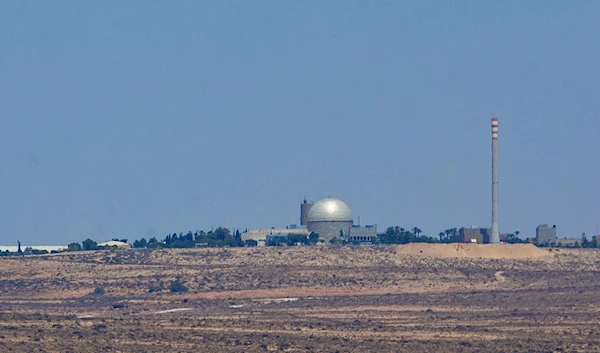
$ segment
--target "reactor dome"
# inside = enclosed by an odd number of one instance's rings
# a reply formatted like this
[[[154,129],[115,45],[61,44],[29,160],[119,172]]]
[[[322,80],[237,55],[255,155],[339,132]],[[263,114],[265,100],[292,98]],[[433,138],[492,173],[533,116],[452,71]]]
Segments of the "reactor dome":
[[[351,211],[347,204],[338,199],[332,198],[325,198],[315,203],[309,210],[307,220],[309,222],[352,222],[353,219]]]

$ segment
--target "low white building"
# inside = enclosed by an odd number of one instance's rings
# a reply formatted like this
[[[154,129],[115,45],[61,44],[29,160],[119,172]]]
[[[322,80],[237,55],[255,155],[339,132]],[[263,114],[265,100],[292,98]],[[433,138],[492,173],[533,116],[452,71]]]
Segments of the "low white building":
[[[112,241],[109,241],[97,244],[98,247],[115,247],[121,249],[130,249],[132,246],[129,244],[124,242],[111,240]]]
[[[311,233],[306,229],[301,228],[295,229],[277,229],[273,228],[271,229],[252,229],[245,232],[241,234],[241,241],[251,240],[257,241],[258,246],[264,246],[266,243],[267,236],[277,234],[298,234],[307,236]]]

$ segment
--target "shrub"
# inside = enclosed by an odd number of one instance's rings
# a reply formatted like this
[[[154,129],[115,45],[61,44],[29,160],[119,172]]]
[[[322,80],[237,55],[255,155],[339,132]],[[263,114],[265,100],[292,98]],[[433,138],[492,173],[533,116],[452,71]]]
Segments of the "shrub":
[[[103,287],[96,287],[94,291],[94,294],[99,295],[104,295],[105,293],[105,291]]]
[[[177,280],[173,281],[169,287],[169,288],[172,293],[183,293],[188,291],[188,289],[181,281]]]
[[[150,293],[159,292],[163,290],[163,288],[161,284],[157,284],[159,285],[150,285],[148,291]]]

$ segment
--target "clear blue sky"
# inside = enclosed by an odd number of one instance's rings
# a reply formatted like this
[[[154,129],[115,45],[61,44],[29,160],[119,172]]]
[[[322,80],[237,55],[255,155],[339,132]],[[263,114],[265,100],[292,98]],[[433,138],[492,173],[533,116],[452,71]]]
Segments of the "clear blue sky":
[[[90,237],[98,241],[115,237],[131,239],[213,227],[247,228],[281,226],[299,222],[299,204],[304,196],[313,201],[331,195],[345,200],[363,223],[421,228],[431,236],[447,228],[474,225],[489,226],[491,190],[490,117],[500,117],[500,231],[521,231],[521,236],[533,236],[538,223],[558,224],[559,236],[593,235],[600,220],[600,170],[598,134],[600,127],[600,1],[313,1],[126,1],[2,1],[0,7],[0,244],[64,244]]]

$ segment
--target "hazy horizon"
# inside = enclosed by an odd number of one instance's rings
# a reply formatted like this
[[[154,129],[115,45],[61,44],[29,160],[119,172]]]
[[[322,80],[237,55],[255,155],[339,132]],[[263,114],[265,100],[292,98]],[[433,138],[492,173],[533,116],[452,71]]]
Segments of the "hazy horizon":
[[[600,2],[435,2],[284,2],[17,2],[0,3],[0,149],[6,152],[0,162],[0,245],[66,244],[90,238],[99,241],[115,238],[137,239],[222,226],[236,229],[281,227],[299,223],[301,199],[317,200],[331,195],[345,201],[362,224],[377,224],[382,232],[387,226],[418,227],[431,237],[448,228],[475,225],[488,228],[491,221],[491,162],[490,117],[500,117],[500,232],[509,233],[519,230],[521,237],[534,236],[538,223],[557,224],[559,237],[595,236],[600,222],[600,198],[597,136],[600,129],[600,49],[598,45]]]

